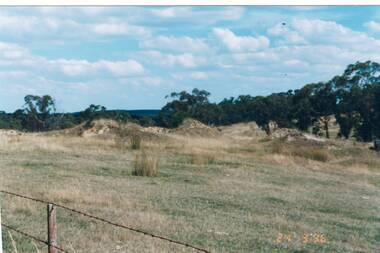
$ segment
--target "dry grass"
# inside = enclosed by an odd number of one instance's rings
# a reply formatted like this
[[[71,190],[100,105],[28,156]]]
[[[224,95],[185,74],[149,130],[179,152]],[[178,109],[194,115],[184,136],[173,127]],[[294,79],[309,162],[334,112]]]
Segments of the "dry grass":
[[[145,230],[200,246],[215,252],[377,252],[380,235],[380,156],[363,145],[337,141],[335,146],[330,144],[318,145],[300,142],[277,142],[271,139],[263,143],[255,134],[234,138],[232,129],[228,138],[223,136],[215,138],[192,138],[174,135],[155,140],[144,141],[141,149],[147,154],[130,149],[122,150],[110,139],[57,136],[24,135],[18,137],[0,136],[0,182],[1,188],[39,198],[50,200],[133,227]],[[72,252],[107,252],[193,252],[188,249],[126,231],[119,230],[58,209],[59,243]],[[46,207],[37,203],[2,197],[3,221],[41,238],[45,238],[46,224]],[[302,244],[302,233],[312,233],[323,232],[329,240],[326,244]],[[19,235],[12,234],[19,253],[37,252],[33,243]],[[133,177],[135,168],[159,168],[159,173],[154,177]],[[277,243],[278,233],[291,234],[298,239],[288,243]],[[12,252],[13,247],[8,232],[3,233],[6,252]],[[153,161],[159,157],[160,163]],[[40,247],[42,253],[47,249]]]
[[[140,135],[136,133],[135,133],[130,136],[130,146],[132,150],[139,150],[141,146],[142,139],[141,135]]]
[[[139,134],[137,130],[125,129],[122,128],[117,131],[116,139],[115,137],[115,143],[118,148],[122,150],[126,150],[128,147],[133,150],[138,150],[141,148],[142,138],[141,134]]]
[[[194,165],[198,165],[202,166],[203,165],[207,165],[214,164],[216,161],[216,156],[213,154],[206,154],[208,153],[202,154],[197,153],[193,153],[189,155],[189,163]]]
[[[275,141],[271,143],[270,148],[271,151],[276,154],[281,154],[292,157],[296,156],[297,157],[308,159],[321,162],[328,162],[330,155],[328,149],[324,148],[319,145],[311,144],[306,141],[301,141],[294,143],[288,143],[285,141],[280,139]]]
[[[159,165],[158,158],[155,156],[149,155],[144,151],[140,153],[138,153],[135,157],[134,164],[134,168],[131,175],[140,176],[154,177],[158,175],[159,167],[158,169]]]

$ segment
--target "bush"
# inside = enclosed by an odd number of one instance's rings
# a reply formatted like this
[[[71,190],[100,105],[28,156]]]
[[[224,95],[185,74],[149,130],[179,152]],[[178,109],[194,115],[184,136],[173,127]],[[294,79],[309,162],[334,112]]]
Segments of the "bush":
[[[144,152],[137,154],[135,157],[134,164],[134,168],[132,172],[132,175],[139,176],[145,176],[152,177],[157,176],[159,163],[157,157],[147,155],[145,152]]]

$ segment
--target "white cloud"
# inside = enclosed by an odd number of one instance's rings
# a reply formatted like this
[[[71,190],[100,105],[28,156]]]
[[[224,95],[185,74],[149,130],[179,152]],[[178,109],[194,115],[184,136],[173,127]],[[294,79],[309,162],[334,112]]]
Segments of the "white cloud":
[[[190,54],[186,53],[185,54],[177,55],[173,55],[169,54],[167,59],[170,65],[177,64],[179,64],[183,66],[188,68],[192,68],[197,66],[196,60],[194,56]]]
[[[153,9],[149,12],[154,16],[165,19],[177,19],[188,20],[193,23],[213,23],[224,20],[237,20],[243,17],[246,8],[240,7],[234,7],[231,6],[227,7],[220,7],[216,9],[212,10],[208,10],[203,8],[185,7],[172,7]]]
[[[130,84],[136,86],[155,86],[155,87],[160,86],[165,83],[164,82],[164,81],[161,77],[157,76],[142,76],[140,77],[126,78],[122,78],[118,80],[120,84],[124,85],[128,85]]]
[[[55,30],[59,27],[58,21],[52,18],[47,17],[45,18],[41,18],[30,16],[17,16],[9,15],[4,13],[0,13],[0,31],[10,33],[8,34],[18,35],[26,33],[39,33],[48,31]]]
[[[196,80],[204,80],[209,78],[210,76],[210,74],[205,72],[197,71],[196,72],[192,72],[190,73],[190,77]]]
[[[113,61],[115,62],[110,61],[106,61],[102,60],[102,61],[97,62],[94,64],[100,68],[104,68],[108,70],[114,74],[119,76],[132,75],[138,75],[143,73],[144,69],[142,65],[138,62],[134,60],[122,61]]]
[[[180,37],[166,36],[159,36],[152,39],[146,40],[140,43],[140,47],[145,48],[166,50],[184,52],[202,52],[206,53],[210,49],[204,40],[196,38],[192,38],[187,36]]]
[[[62,59],[55,62],[53,63],[56,65],[60,67],[61,71],[65,74],[69,76],[76,76],[80,75],[89,74],[94,70],[93,66],[90,62],[83,60],[66,60]]]
[[[189,53],[177,54],[164,54],[158,51],[146,51],[148,52],[143,52],[142,54],[152,60],[151,63],[161,66],[168,67],[180,66],[186,68],[194,68],[199,66],[200,65],[205,63],[205,59],[201,57],[197,57]]]
[[[245,80],[254,80],[258,82],[261,80],[272,80],[268,83],[274,84],[275,80],[279,83],[288,83],[290,87],[296,85],[300,86],[306,83],[329,80],[335,75],[342,73],[346,66],[357,61],[365,61],[370,60],[380,62],[380,54],[378,50],[380,45],[380,41],[370,36],[364,32],[355,31],[338,23],[331,21],[299,19],[295,19],[291,22],[288,22],[285,27],[280,23],[268,29],[267,33],[271,38],[271,47],[266,47],[256,52],[242,51],[236,51],[228,54],[220,55],[215,58],[209,60],[224,69],[224,75],[241,76],[249,76]]]
[[[29,14],[33,14],[39,16],[47,16],[63,18],[79,18],[77,17],[84,18],[93,18],[100,17],[108,15],[112,15],[121,11],[122,10],[120,7],[100,6],[82,6],[84,7],[76,6],[71,7],[53,6],[39,6],[31,8],[25,7],[19,7],[16,9],[24,9]]]
[[[182,17],[190,15],[191,11],[191,7],[170,7],[168,8],[152,9],[150,12],[154,15],[159,17],[162,18],[167,18]]]
[[[380,23],[374,21],[370,21],[365,23],[364,22],[364,27],[374,32],[380,32]]]
[[[223,45],[227,47],[230,51],[235,52],[257,51],[257,50],[261,49],[266,48],[269,46],[269,40],[267,37],[263,36],[254,37],[248,36],[239,36],[235,35],[232,31],[228,29],[218,28],[214,28],[213,31],[214,35],[221,41]]]
[[[98,34],[103,35],[131,35],[146,36],[150,34],[150,33],[149,29],[139,26],[131,25],[127,23],[123,22],[120,22],[114,21],[112,22],[101,23],[95,24],[90,26],[92,31]]]
[[[290,8],[288,9],[299,11],[309,11],[318,10],[322,10],[326,8],[326,6],[292,6],[287,8]]]
[[[26,78],[28,75],[28,73],[24,71],[0,71],[0,77],[11,78],[18,79],[22,78]]]
[[[29,54],[27,50],[19,46],[14,44],[4,43],[0,42],[0,59],[15,59],[24,57]]]
[[[267,30],[268,35],[278,38],[278,41],[274,40],[274,44],[280,45],[297,46],[297,44],[300,46],[319,46],[321,45],[345,49],[354,53],[359,51],[362,55],[373,54],[380,45],[380,41],[375,39],[364,32],[358,32],[332,21],[301,19],[295,19],[284,27],[281,23]],[[314,57],[319,57],[322,52],[318,52]]]
[[[60,8],[19,8],[15,9],[5,8],[0,11],[0,32],[3,40],[16,42],[13,44],[0,42],[0,81],[10,86],[19,84],[39,92],[58,90],[62,93],[77,93],[78,101],[82,98],[78,91],[91,90],[95,83],[105,89],[96,93],[108,92],[113,95],[119,91],[141,90],[145,89],[156,92],[155,87],[169,87],[174,90],[182,85],[187,88],[197,83],[211,85],[206,87],[219,87],[228,90],[223,94],[250,92],[257,93],[264,89],[269,92],[284,90],[310,82],[327,80],[334,75],[341,73],[348,64],[358,61],[374,60],[380,62],[379,40],[371,36],[372,32],[380,32],[380,23],[374,20],[363,24],[362,31],[352,29],[337,22],[325,21],[333,15],[324,15],[310,11],[306,14],[292,10],[299,18],[292,19],[287,11],[280,10],[234,7],[202,8],[197,7],[129,8]],[[237,89],[229,90],[231,84],[237,85]],[[46,88],[38,85],[52,83]],[[325,18],[325,20],[318,19],[310,19],[310,17]],[[113,89],[108,89],[105,84],[112,85]]]
[[[341,47],[354,49],[360,51],[365,51],[371,48],[380,46],[380,42],[369,36],[363,32],[358,32],[332,21],[300,19],[296,19],[290,24],[293,29],[310,43],[315,44],[324,44],[335,45]]]
[[[282,23],[278,23],[278,24],[271,28],[267,30],[267,34],[270,36],[277,37],[281,37],[283,38],[285,43],[294,44],[301,44],[306,43],[306,40],[296,31],[290,29],[285,25]]]
[[[0,66],[4,67],[13,68],[31,68],[41,66],[46,66],[45,62],[43,57],[33,56],[29,51],[29,50],[16,44],[9,43],[5,43],[0,41]],[[17,71],[20,69],[16,69]]]
[[[115,62],[103,60],[98,61],[94,62],[89,62],[85,60],[68,60],[60,59],[62,60],[53,61],[52,64],[59,67],[63,73],[69,76],[77,76],[91,74],[96,74],[102,71],[106,71],[116,76],[123,76],[138,75],[143,73],[144,69],[142,65],[135,60],[121,61],[115,61]]]
[[[116,35],[120,36],[125,35],[137,36],[138,37],[148,36],[152,33],[147,27],[134,25],[122,20],[115,18],[100,22],[96,22],[96,18],[91,22],[85,22],[82,20],[77,20],[75,16],[67,18],[58,18],[51,13],[60,12],[54,8],[49,12],[50,8],[46,9],[46,10],[49,15],[45,16],[11,15],[0,11],[0,31],[16,37],[31,35],[36,35],[45,37],[49,37],[52,35],[67,38],[82,38],[91,35],[92,37],[101,35],[104,36]],[[99,11],[100,14],[102,9],[93,9],[94,12]],[[86,11],[91,11],[90,9]]]
[[[144,67],[138,62],[132,59],[124,61],[116,61],[100,60],[92,62],[85,60],[80,60],[62,59],[52,60],[31,54],[27,49],[15,44],[12,44],[0,42],[0,66],[11,68],[12,71],[19,71],[28,70],[47,74],[48,73],[53,73],[57,70],[66,75],[71,77],[89,74],[97,75],[103,72],[116,76],[124,76],[139,75],[144,73]]]
[[[182,81],[183,80],[187,80],[191,79],[196,80],[206,80],[218,76],[217,73],[212,72],[200,71],[190,71],[192,72],[179,73],[175,73],[171,74],[171,76],[173,79]]]

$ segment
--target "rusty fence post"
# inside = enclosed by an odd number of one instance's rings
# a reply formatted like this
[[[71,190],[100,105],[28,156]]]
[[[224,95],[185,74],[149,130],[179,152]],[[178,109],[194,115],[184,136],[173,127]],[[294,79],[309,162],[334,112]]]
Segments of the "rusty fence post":
[[[56,207],[52,204],[48,204],[47,208],[48,220],[48,253],[57,253],[57,249],[55,248],[57,245],[57,233],[56,214]]]

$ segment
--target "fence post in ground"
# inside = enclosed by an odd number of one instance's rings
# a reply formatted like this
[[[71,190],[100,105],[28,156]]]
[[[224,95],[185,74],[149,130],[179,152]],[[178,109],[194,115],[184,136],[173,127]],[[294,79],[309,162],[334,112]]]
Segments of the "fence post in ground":
[[[57,249],[54,247],[57,247],[57,233],[56,214],[56,207],[52,204],[48,204],[47,208],[48,220],[48,253],[57,253]]]
[[[1,208],[1,204],[0,206],[0,253],[3,253],[2,240],[2,230],[1,219],[1,215],[2,211]]]

